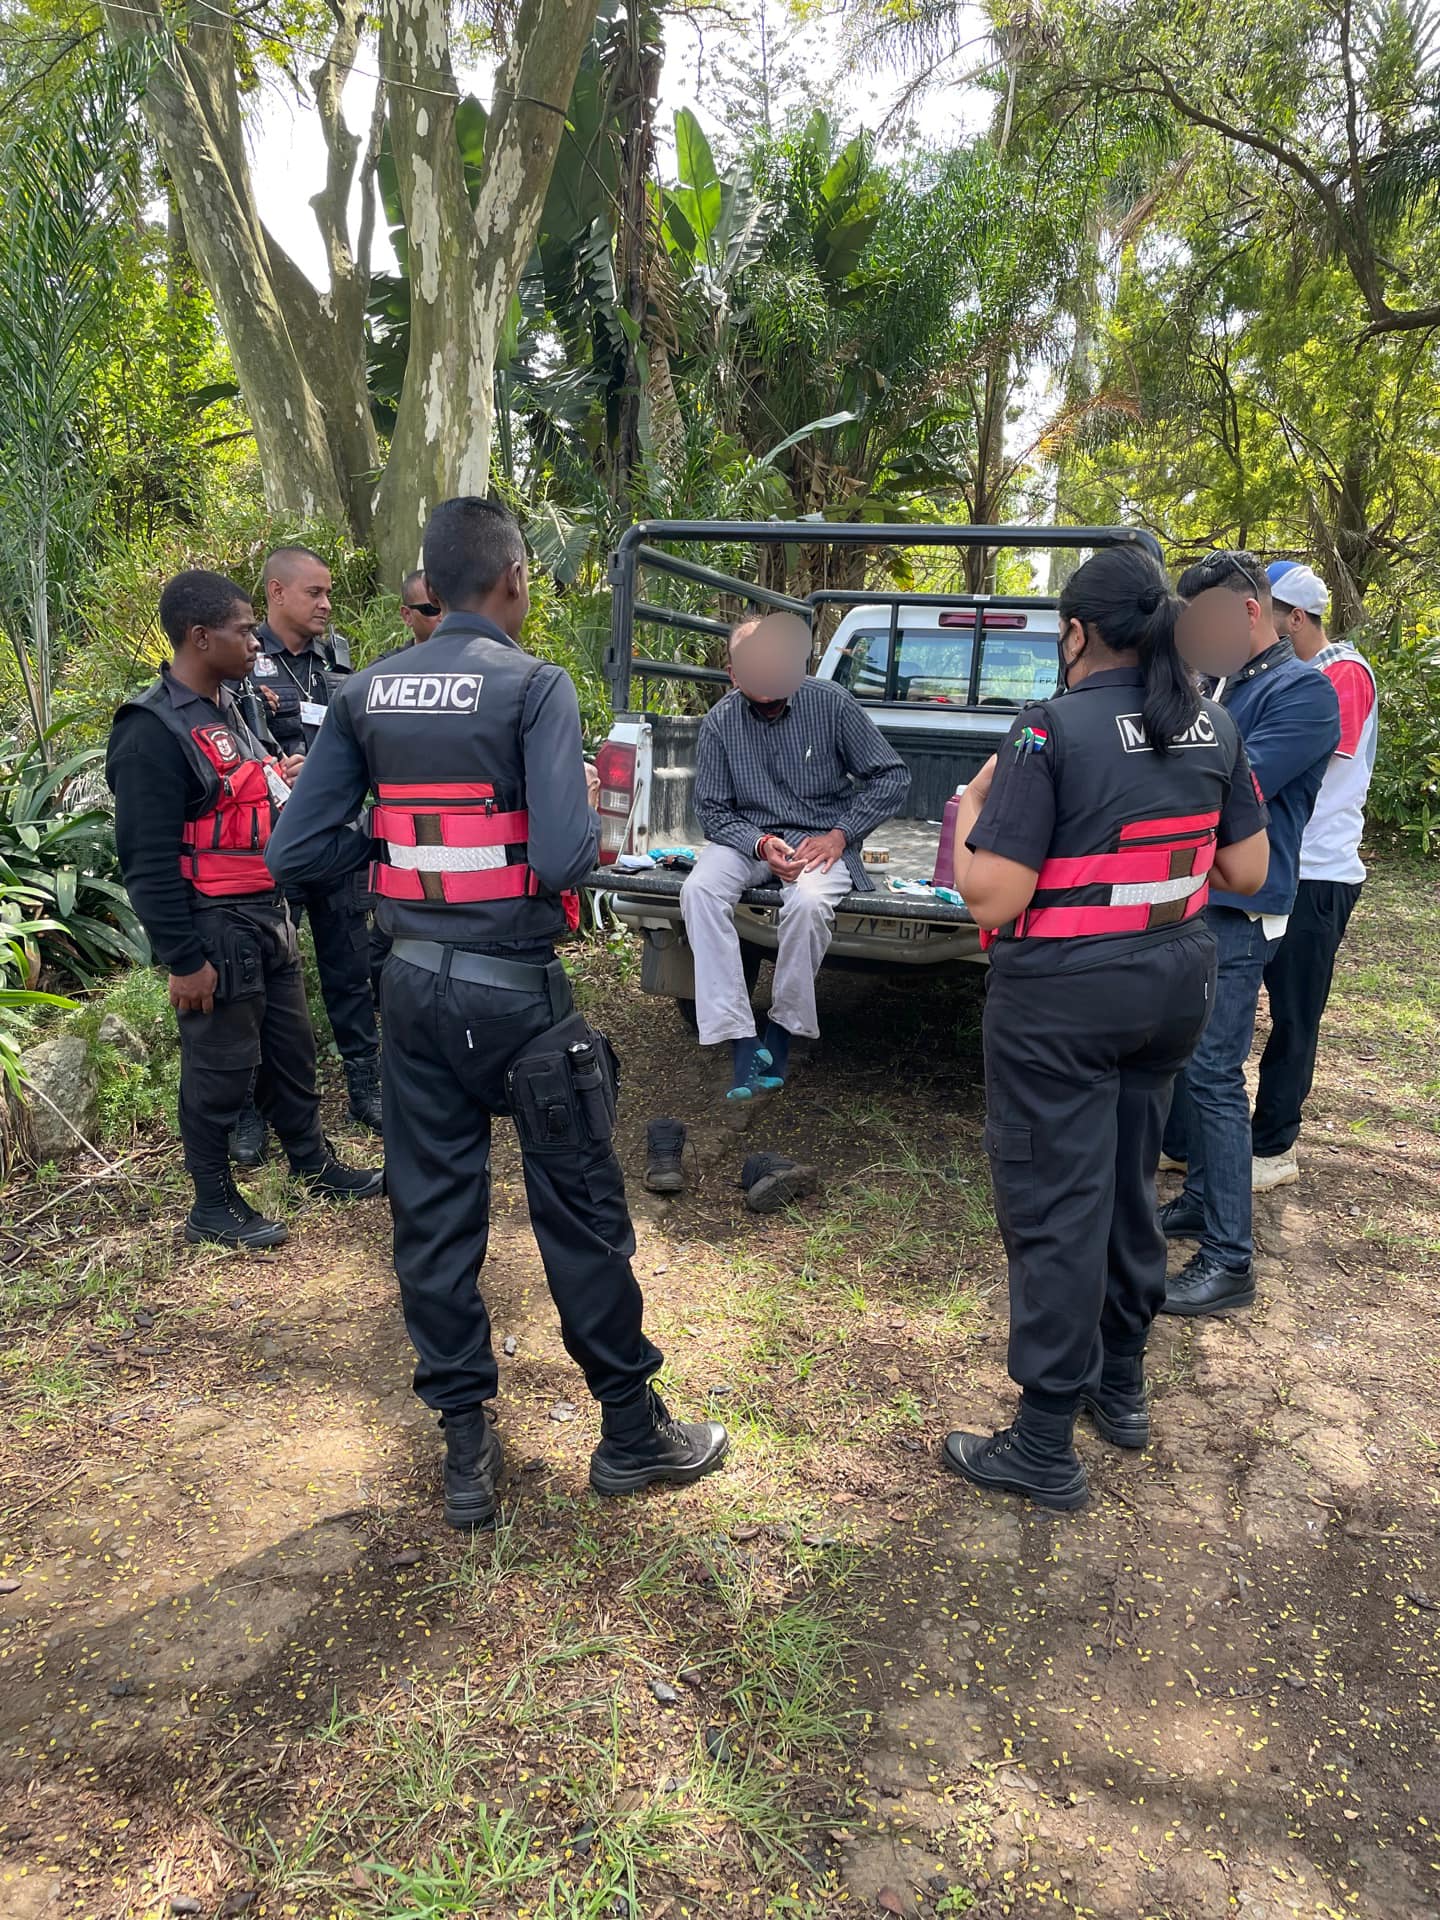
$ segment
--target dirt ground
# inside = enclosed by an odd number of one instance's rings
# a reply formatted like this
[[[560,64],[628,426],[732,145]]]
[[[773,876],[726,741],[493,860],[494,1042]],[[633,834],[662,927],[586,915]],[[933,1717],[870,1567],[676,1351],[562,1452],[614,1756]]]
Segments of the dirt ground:
[[[5,1361],[0,1412],[0,1920],[67,1914],[677,1916],[883,1913],[1417,1920],[1440,1913],[1440,1341],[1440,920],[1432,869],[1392,861],[1367,888],[1338,981],[1296,1187],[1257,1201],[1260,1301],[1228,1321],[1159,1323],[1152,1353],[1156,1442],[1131,1457],[1080,1434],[1094,1498],[1078,1516],[1039,1514],[941,1476],[935,1450],[951,1425],[991,1426],[1008,1409],[1003,1274],[979,1149],[979,983],[826,978],[822,1043],[743,1142],[718,1124],[719,1062],[698,1052],[669,1006],[639,996],[628,949],[588,950],[583,992],[625,1059],[623,1151],[637,1213],[638,1261],[675,1411],[714,1410],[735,1432],[726,1471],[686,1493],[602,1504],[584,1484],[595,1421],[557,1335],[505,1140],[486,1288],[504,1354],[497,1412],[512,1472],[507,1524],[469,1547],[438,1521],[434,1421],[413,1397],[382,1208],[307,1208],[272,1167],[261,1196],[296,1213],[290,1245],[268,1258],[198,1254],[177,1244],[174,1154],[140,1150],[114,1178],[49,1174],[4,1195]],[[776,1220],[746,1215],[736,1182],[741,1152],[774,1145],[821,1167],[822,1196]],[[672,1202],[640,1190],[644,1120],[664,1112],[691,1126],[690,1190]]]

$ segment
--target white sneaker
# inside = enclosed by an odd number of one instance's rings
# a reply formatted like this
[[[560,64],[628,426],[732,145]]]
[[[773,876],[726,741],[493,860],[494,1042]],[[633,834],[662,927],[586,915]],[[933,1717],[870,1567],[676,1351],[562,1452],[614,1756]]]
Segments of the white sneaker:
[[[1274,1157],[1253,1157],[1252,1162],[1252,1192],[1260,1193],[1297,1183],[1300,1176],[1294,1148]]]
[[[1158,1167],[1160,1171],[1174,1171],[1183,1172],[1187,1171],[1187,1162],[1182,1159],[1173,1158],[1162,1151],[1159,1158]]]

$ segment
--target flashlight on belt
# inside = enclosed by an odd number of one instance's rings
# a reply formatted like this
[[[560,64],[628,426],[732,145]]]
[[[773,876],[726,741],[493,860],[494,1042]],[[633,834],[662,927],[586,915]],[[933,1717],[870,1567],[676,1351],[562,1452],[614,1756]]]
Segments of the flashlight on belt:
[[[566,1050],[567,1061],[586,1126],[592,1140],[599,1142],[609,1139],[612,1131],[612,1122],[606,1097],[603,1071],[595,1046],[591,1041],[571,1043]]]

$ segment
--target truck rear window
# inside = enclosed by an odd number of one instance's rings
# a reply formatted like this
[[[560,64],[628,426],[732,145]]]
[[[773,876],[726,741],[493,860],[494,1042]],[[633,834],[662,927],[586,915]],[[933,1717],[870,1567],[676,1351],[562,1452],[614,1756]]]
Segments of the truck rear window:
[[[899,631],[893,700],[904,705],[971,705],[975,642],[973,630],[928,631],[914,628]],[[985,706],[1017,707],[1053,694],[1059,677],[1053,631],[1019,632],[985,628],[982,633],[980,668],[974,703]],[[855,632],[837,666],[836,680],[863,702],[880,703],[887,699],[890,635],[888,630]]]

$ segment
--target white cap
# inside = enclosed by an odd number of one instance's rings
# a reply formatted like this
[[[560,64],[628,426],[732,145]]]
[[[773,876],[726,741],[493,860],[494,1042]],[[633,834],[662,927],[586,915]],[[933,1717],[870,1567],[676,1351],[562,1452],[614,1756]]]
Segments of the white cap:
[[[1329,602],[1329,594],[1324,582],[1314,570],[1302,564],[1290,564],[1280,571],[1271,570],[1270,584],[1273,599],[1288,607],[1297,608],[1312,616],[1323,617]]]

